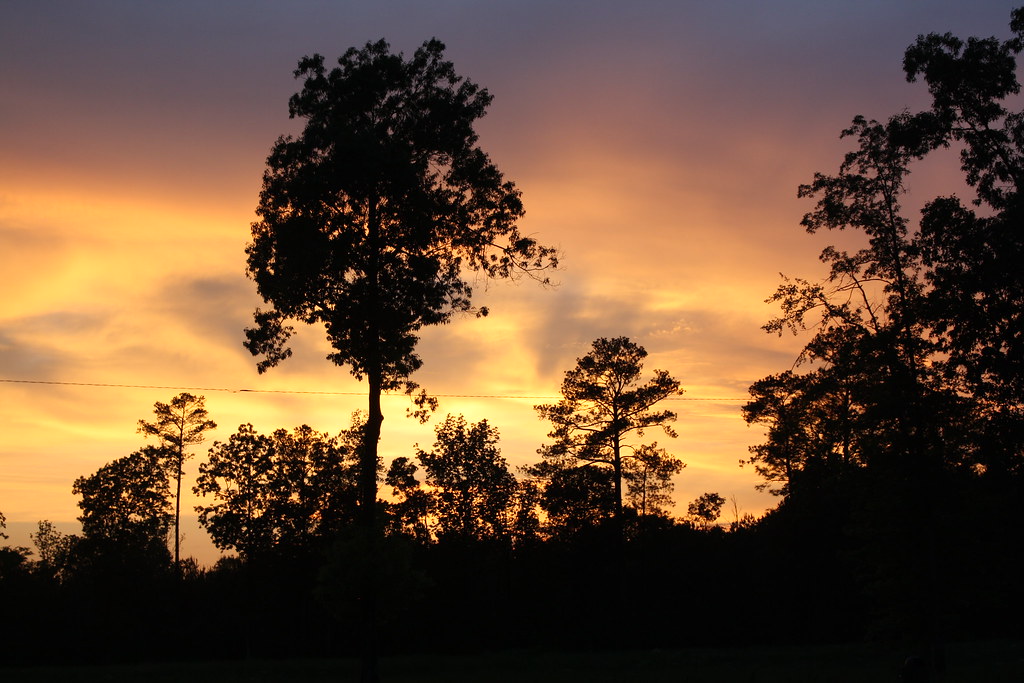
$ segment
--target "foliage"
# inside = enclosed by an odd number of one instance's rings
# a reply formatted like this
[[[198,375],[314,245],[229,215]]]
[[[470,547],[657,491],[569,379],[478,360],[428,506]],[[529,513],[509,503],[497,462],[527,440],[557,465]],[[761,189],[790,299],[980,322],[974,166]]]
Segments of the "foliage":
[[[557,537],[573,537],[588,529],[596,528],[606,521],[615,517],[617,511],[612,469],[589,464],[558,468],[549,474],[539,503],[548,517],[548,530]]]
[[[771,300],[781,305],[781,316],[765,325],[770,332],[811,330],[812,335],[797,362],[802,371],[769,376],[752,385],[744,419],[767,427],[767,442],[751,448],[751,462],[773,492],[785,497],[780,509],[790,523],[834,517],[841,527],[865,597],[873,602],[873,626],[883,632],[911,633],[935,642],[951,622],[948,609],[951,586],[969,586],[935,549],[966,532],[950,512],[952,499],[968,505],[957,513],[969,519],[983,498],[1010,507],[1024,486],[1024,317],[1024,279],[1021,275],[1024,162],[1024,113],[1006,108],[1020,91],[1015,62],[1024,45],[1024,8],[1011,14],[1012,39],[960,39],[949,34],[920,36],[905,52],[904,67],[909,81],[924,79],[932,99],[931,109],[917,113],[902,112],[881,123],[858,116],[842,135],[856,142],[834,175],[818,174],[798,194],[816,202],[802,222],[807,231],[850,230],[862,237],[861,248],[852,252],[828,245],[820,257],[830,270],[822,283],[786,278]],[[916,225],[903,208],[911,170],[946,147],[958,147],[965,186],[974,196],[970,209],[954,194],[926,202]],[[1004,517],[993,523],[1008,537],[1020,536],[1020,517]]]
[[[489,92],[455,74],[452,63],[443,60],[443,44],[431,39],[408,61],[392,53],[384,40],[347,51],[338,61],[340,66],[328,71],[320,54],[302,59],[294,75],[304,78],[304,88],[289,100],[290,116],[307,119],[300,138],[280,137],[269,157],[249,254],[249,272],[274,310],[257,321],[270,323],[288,318],[327,325],[334,363],[349,365],[357,377],[380,373],[385,389],[399,386],[421,363],[413,351],[419,327],[447,322],[454,312],[469,310],[472,290],[461,274],[464,267],[481,270],[486,276],[501,277],[544,269],[550,264],[554,252],[521,235],[515,223],[523,213],[519,191],[501,175],[477,144],[473,125],[492,101]],[[263,326],[249,333],[249,349],[268,355],[264,370],[283,358],[287,328],[276,328],[271,336],[260,336]]]
[[[31,552],[27,547],[5,545],[0,547],[0,584],[16,576],[25,574]],[[2,530],[6,529],[6,517],[0,511],[0,539],[7,540],[9,536]]]
[[[392,461],[385,477],[385,484],[392,487],[392,491],[395,501],[389,504],[389,530],[394,533],[408,536],[423,544],[428,543],[431,539],[429,516],[431,507],[431,494],[423,489],[415,474],[419,468],[409,457],[399,456]]]
[[[196,506],[200,521],[220,549],[235,550],[245,559],[297,551],[328,539],[342,528],[352,523],[355,516],[356,481],[355,470],[361,433],[361,419],[357,413],[350,430],[334,438],[303,425],[292,430],[278,429],[270,435],[258,434],[250,424],[241,425],[227,442],[215,442],[209,452],[208,462],[201,464],[194,493],[213,498],[212,504]]]
[[[710,529],[721,515],[721,511],[726,499],[716,493],[709,492],[703,494],[689,504],[687,511],[690,521],[699,527],[705,529]]]
[[[632,482],[644,482],[640,490],[652,490],[649,483],[660,476],[663,493],[665,479],[683,466],[666,453],[629,442],[631,435],[642,437],[647,429],[659,427],[670,437],[677,436],[669,424],[677,418],[671,410],[655,410],[656,403],[682,393],[680,383],[663,370],[654,370],[654,377],[644,383],[640,381],[646,350],[625,337],[595,339],[589,353],[578,359],[576,367],[566,372],[561,387],[562,400],[557,403],[535,406],[539,416],[551,422],[553,427],[548,436],[554,441],[539,451],[548,463],[531,471],[542,476],[552,470],[575,469],[582,465],[608,470],[613,502],[612,513],[621,519],[624,499],[623,479],[633,476]],[[591,497],[599,474],[590,470],[579,470],[566,476],[575,483],[570,486]],[[651,464],[658,460],[658,467],[650,468],[644,464],[644,457]]]
[[[788,371],[756,381],[750,388],[752,400],[743,407],[743,417],[749,423],[767,425],[768,431],[766,443],[750,447],[752,457],[740,464],[751,464],[765,481],[757,487],[778,495],[790,495],[812,476],[842,477],[849,469],[862,465],[858,424],[863,412],[863,407],[854,402],[855,377],[822,371],[799,374]]]
[[[963,468],[976,473],[1018,471],[1024,458],[1024,347],[1020,346],[1024,287],[1018,265],[1024,252],[1020,229],[1020,182],[1024,177],[1024,114],[1007,111],[1004,101],[1019,91],[1015,55],[1020,52],[1024,10],[1013,11],[1013,39],[959,39],[950,34],[921,36],[906,52],[904,66],[909,81],[924,79],[933,98],[932,109],[915,114],[901,113],[880,124],[858,116],[843,135],[858,141],[833,177],[818,173],[798,194],[818,201],[802,222],[808,231],[853,230],[865,235],[867,245],[852,254],[830,246],[821,254],[831,271],[823,284],[787,279],[771,299],[781,304],[783,314],[765,326],[770,332],[815,330],[800,359],[811,367],[804,374],[785,373],[763,379],[751,387],[752,400],[743,410],[747,421],[768,426],[768,443],[753,447],[750,461],[779,494],[791,495],[796,476],[811,483],[842,476],[852,467],[882,466],[935,475],[943,467]],[[940,197],[926,204],[919,225],[914,228],[900,206],[912,165],[939,149],[959,144],[962,169],[983,214],[968,208],[955,196]]]
[[[1024,212],[1024,111],[1008,111],[1007,104],[1018,104],[1017,56],[1024,46],[1024,7],[1011,12],[1012,39],[970,38],[965,41],[950,34],[921,36],[906,52],[903,66],[909,81],[923,80],[932,96],[932,109],[925,114],[930,125],[920,133],[936,147],[957,145],[966,182],[975,190],[974,209],[968,208],[955,196],[940,197],[924,206],[919,241],[929,287],[927,316],[942,355],[939,367],[954,390],[971,395],[990,426],[979,467],[1021,472],[1024,447],[1024,284],[1019,265],[1024,257],[1024,235],[1020,228]]]
[[[9,579],[27,574],[31,552],[28,548],[21,546],[15,546],[5,545],[0,547],[0,584]]]
[[[680,473],[685,467],[685,463],[669,454],[663,449],[653,443],[637,447],[634,452],[634,456],[626,461],[623,473],[627,486],[626,495],[626,503],[642,517],[650,515],[659,516],[667,516],[674,503],[671,494],[674,488],[672,477]]]
[[[425,473],[425,488],[415,476],[420,467],[408,457],[398,457],[392,461],[385,480],[397,500],[390,504],[392,530],[426,543],[432,540],[465,542],[491,540],[517,542],[534,537],[537,531],[535,486],[518,482],[500,453],[498,431],[485,420],[470,425],[463,416],[449,416],[435,428],[436,439],[431,451],[416,448],[416,459]]]
[[[461,416],[449,416],[435,428],[436,438],[432,451],[417,450],[417,457],[425,470],[425,482],[431,491],[431,509],[438,525],[438,535],[442,538],[476,539],[489,538],[508,538],[513,525],[510,516],[511,506],[517,487],[516,479],[509,471],[505,459],[500,455],[498,431],[484,420],[471,425]]]
[[[119,554],[128,559],[135,557],[146,558],[158,563],[167,561],[166,539],[173,519],[170,490],[165,467],[163,450],[157,447],[148,446],[105,465],[88,477],[79,477],[73,484],[72,492],[82,497],[78,504],[82,511],[79,520],[82,524],[85,545],[82,549],[97,555]]]
[[[764,392],[774,388],[786,395],[802,384],[812,390],[799,392],[816,411],[839,407],[838,423],[843,425],[852,410],[862,413],[859,425],[864,436],[874,436],[875,445],[892,457],[909,456],[926,439],[924,415],[928,395],[935,395],[934,377],[926,360],[932,349],[921,314],[923,285],[917,247],[908,236],[907,221],[901,214],[900,200],[910,161],[924,153],[919,143],[908,149],[904,142],[913,126],[912,116],[900,115],[884,125],[858,117],[842,135],[856,137],[859,147],[847,155],[837,176],[816,174],[813,183],[800,187],[800,197],[818,197],[816,208],[804,217],[803,224],[811,233],[824,229],[852,229],[864,233],[868,244],[854,253],[828,246],[820,258],[831,267],[824,284],[812,285],[803,281],[785,282],[770,300],[780,302],[784,315],[764,326],[770,331],[814,329],[815,333],[799,360],[813,365],[816,377],[802,379],[790,373],[751,387],[755,400],[744,413],[747,420],[774,423],[782,414],[771,415],[771,403],[781,408],[786,402],[768,400]],[[779,424],[778,435],[791,440],[799,438],[800,427]],[[813,310],[821,316],[816,322],[806,319]],[[755,460],[765,454],[754,451]],[[806,459],[807,454],[791,456]]]
[[[160,445],[160,452],[165,462],[165,467],[169,476],[175,481],[173,526],[174,542],[174,560],[176,567],[180,562],[180,516],[181,488],[185,461],[192,455],[188,452],[189,447],[201,444],[205,439],[205,432],[216,428],[216,423],[209,419],[204,397],[184,392],[173,398],[169,404],[158,402],[154,403],[154,414],[156,418],[154,422],[139,421],[139,432],[147,436],[155,437]]]
[[[44,576],[61,581],[65,580],[71,575],[74,555],[76,546],[80,539],[77,535],[61,533],[49,520],[38,521],[37,531],[30,535],[35,545],[38,558],[35,564],[35,571]]]

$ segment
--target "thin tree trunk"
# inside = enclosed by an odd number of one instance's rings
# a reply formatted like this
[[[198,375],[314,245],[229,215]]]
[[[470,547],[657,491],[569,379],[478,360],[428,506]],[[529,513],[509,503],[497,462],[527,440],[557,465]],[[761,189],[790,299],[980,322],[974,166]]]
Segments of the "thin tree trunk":
[[[620,435],[616,434],[613,437],[613,469],[614,475],[613,479],[615,500],[615,515],[621,527],[623,518],[623,503],[622,484],[623,472],[621,456],[621,446]]]
[[[174,557],[175,575],[180,575],[180,503],[182,471],[184,456],[183,451],[179,451],[177,460],[176,477],[175,511],[174,530]]]

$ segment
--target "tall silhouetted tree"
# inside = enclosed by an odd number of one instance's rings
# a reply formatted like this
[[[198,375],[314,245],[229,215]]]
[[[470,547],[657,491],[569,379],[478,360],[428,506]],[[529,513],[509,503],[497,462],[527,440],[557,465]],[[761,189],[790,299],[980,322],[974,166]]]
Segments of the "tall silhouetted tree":
[[[589,353],[578,359],[576,367],[566,372],[561,388],[562,400],[557,403],[535,406],[540,417],[551,422],[553,429],[548,435],[554,441],[540,450],[547,462],[561,463],[570,468],[583,464],[609,469],[615,515],[621,522],[624,494],[622,480],[643,451],[640,444],[631,442],[631,436],[643,437],[645,430],[658,427],[671,437],[677,436],[669,424],[677,418],[673,410],[655,410],[656,405],[666,399],[683,393],[679,382],[663,370],[655,370],[652,378],[641,384],[641,376],[646,350],[625,337],[596,339]],[[659,454],[663,463],[673,459],[666,454]],[[579,480],[593,483],[595,478],[589,476]]]
[[[909,81],[924,80],[932,97],[932,109],[920,115],[920,136],[934,147],[958,144],[965,181],[975,190],[977,210],[965,206],[957,196],[940,197],[927,204],[922,213],[919,242],[929,286],[927,317],[943,355],[938,366],[957,392],[970,394],[984,417],[985,435],[980,441],[978,467],[997,473],[1024,472],[1024,320],[1024,279],[1020,266],[1024,258],[1024,148],[1024,112],[1019,107],[1020,84],[1017,75],[1017,59],[1024,46],[1024,8],[1011,12],[1012,39],[970,38],[965,41],[950,34],[921,36],[906,52],[903,66]]]
[[[921,36],[905,52],[904,67],[908,80],[924,79],[932,99],[932,108],[918,113],[900,113],[881,123],[858,116],[842,135],[856,141],[834,175],[818,173],[798,194],[817,202],[802,222],[808,231],[843,230],[860,234],[863,246],[854,252],[827,246],[821,257],[831,270],[822,284],[787,279],[771,299],[782,305],[782,315],[765,326],[770,330],[814,331],[800,359],[806,362],[804,374],[787,373],[766,378],[753,386],[745,418],[768,425],[768,442],[753,449],[751,460],[762,474],[783,483],[778,489],[791,504],[797,492],[818,490],[817,509],[795,506],[806,518],[853,495],[851,528],[864,543],[857,554],[883,609],[907,621],[903,628],[935,640],[949,582],[939,546],[960,522],[949,519],[951,489],[959,496],[980,489],[1005,500],[1018,499],[1024,465],[1024,279],[1020,265],[1023,254],[1024,112],[1007,109],[1019,91],[1016,60],[1024,45],[1024,9],[1011,12],[1012,39],[961,39],[950,34]],[[953,194],[927,202],[916,224],[902,206],[910,172],[918,162],[951,145],[960,148],[960,166],[977,209],[968,208]],[[1005,536],[1019,536],[1019,517],[1006,526]],[[843,479],[859,481],[853,489]]]
[[[246,348],[263,359],[258,367],[262,372],[291,355],[286,343],[293,330],[288,321],[323,325],[333,351],[328,358],[368,384],[368,413],[361,464],[360,499],[364,526],[370,535],[376,534],[377,449],[383,418],[379,396],[385,391],[416,388],[410,377],[422,362],[414,350],[422,327],[448,322],[455,313],[471,310],[471,287],[465,276],[471,270],[493,279],[537,273],[555,264],[554,251],[521,234],[516,223],[524,213],[520,194],[478,146],[474,125],[493,99],[487,91],[458,75],[443,55],[443,43],[430,39],[407,61],[383,40],[346,52],[330,70],[320,54],[301,59],[294,75],[303,79],[303,88],[289,99],[289,116],[306,120],[299,137],[280,137],[269,155],[248,254],[247,271],[270,310],[255,312],[256,327],[247,331]],[[363,678],[376,679],[371,666]]]
[[[862,233],[865,245],[854,253],[828,245],[820,258],[831,267],[825,282],[815,285],[802,280],[786,281],[770,300],[781,303],[782,315],[765,326],[767,330],[815,331],[799,360],[816,366],[818,387],[830,385],[840,393],[852,391],[863,411],[862,438],[871,437],[872,445],[863,452],[867,460],[880,458],[889,466],[917,468],[936,463],[934,420],[927,418],[939,396],[932,364],[927,361],[935,353],[925,325],[920,253],[901,204],[911,163],[922,158],[928,149],[914,134],[917,118],[902,113],[884,124],[858,117],[842,136],[856,138],[857,148],[846,155],[837,175],[815,174],[813,182],[799,188],[799,196],[817,199],[816,207],[802,219],[807,231],[844,230]]]
[[[205,407],[205,398],[201,396],[197,397],[189,393],[181,393],[173,398],[169,404],[158,402],[154,405],[155,422],[139,421],[139,433],[157,438],[166,464],[166,469],[175,485],[173,526],[174,540],[174,562],[176,567],[180,562],[180,520],[181,486],[185,462],[191,455],[188,448],[203,443],[206,432],[217,427],[216,423],[208,419],[208,413]]]

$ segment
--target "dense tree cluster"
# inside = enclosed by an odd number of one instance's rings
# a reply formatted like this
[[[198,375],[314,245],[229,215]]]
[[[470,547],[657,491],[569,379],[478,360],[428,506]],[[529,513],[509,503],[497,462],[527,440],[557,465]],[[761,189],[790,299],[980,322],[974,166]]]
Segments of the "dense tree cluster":
[[[842,548],[876,614],[875,627],[890,634],[940,641],[961,605],[987,603],[995,584],[1014,605],[1022,593],[1012,575],[1023,569],[1020,542],[1022,517],[1015,513],[1024,492],[1024,395],[1021,391],[1024,330],[1024,280],[1021,268],[1024,244],[1024,112],[1007,110],[1019,92],[1016,57],[1024,47],[1024,10],[1014,10],[1011,20],[1012,39],[960,39],[950,34],[921,36],[905,51],[904,68],[908,81],[923,80],[933,100],[930,110],[898,113],[882,123],[858,115],[842,134],[855,142],[835,175],[817,173],[798,193],[816,202],[802,222],[809,233],[841,229],[863,236],[863,246],[855,252],[827,246],[820,257],[830,270],[822,283],[787,278],[771,300],[780,304],[782,315],[765,326],[770,331],[812,332],[796,369],[754,382],[744,418],[767,429],[767,441],[752,448],[749,460],[772,492],[783,497],[775,516],[802,519],[818,515],[834,520],[833,542]],[[916,221],[903,209],[912,169],[922,161],[958,151],[967,201],[952,193],[927,201]]]
[[[200,522],[207,530],[218,548],[235,551],[244,560],[272,553],[285,554],[326,544],[341,529],[353,523],[356,508],[358,455],[362,431],[362,416],[357,413],[349,430],[336,437],[319,433],[305,425],[290,431],[279,429],[268,435],[258,434],[250,424],[241,425],[226,443],[216,442],[210,450],[207,461],[201,465],[194,492],[213,499],[210,503],[196,506]]]

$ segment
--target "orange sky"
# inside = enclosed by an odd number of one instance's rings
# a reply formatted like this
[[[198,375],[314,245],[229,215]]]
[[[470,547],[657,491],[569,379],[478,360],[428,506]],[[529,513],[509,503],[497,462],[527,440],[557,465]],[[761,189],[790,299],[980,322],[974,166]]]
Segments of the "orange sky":
[[[315,330],[300,330],[294,357],[262,377],[240,342],[258,298],[244,275],[244,254],[266,154],[277,135],[295,130],[286,109],[298,57],[320,51],[333,61],[343,50],[382,37],[407,54],[432,35],[444,41],[458,72],[488,88],[496,99],[478,129],[484,149],[525,194],[524,230],[564,250],[558,288],[498,282],[477,292],[492,316],[464,319],[422,335],[420,384],[443,397],[439,414],[462,413],[471,421],[486,418],[501,431],[503,453],[514,466],[532,462],[547,430],[532,408],[538,399],[455,398],[459,395],[555,396],[563,374],[598,336],[628,336],[649,350],[648,369],[664,368],[682,381],[689,399],[736,397],[731,401],[677,400],[679,439],[660,441],[689,465],[678,478],[675,498],[682,507],[705,490],[735,497],[741,510],[758,513],[774,501],[753,489],[758,479],[736,464],[761,434],[743,423],[738,409],[752,381],[790,367],[801,341],[765,335],[759,328],[774,312],[764,301],[784,274],[815,277],[818,251],[834,236],[806,236],[798,223],[808,204],[795,198],[796,188],[816,171],[834,171],[846,146],[836,136],[856,113],[878,118],[926,103],[924,87],[903,82],[902,50],[921,32],[1006,36],[1011,2],[634,2],[341,2],[9,3],[0,30],[0,379],[184,387],[203,394],[223,440],[245,421],[264,431],[301,424],[336,433],[363,404],[362,387],[324,359],[326,346]],[[143,444],[135,425],[178,391],[0,382],[0,504],[14,542],[29,545],[27,533],[40,518],[72,524],[78,513],[71,482]],[[404,418],[405,398],[387,398],[382,451],[387,459],[433,442],[433,431]],[[183,552],[214,558],[200,531],[186,537]],[[357,395],[234,393],[216,389],[353,392]]]

